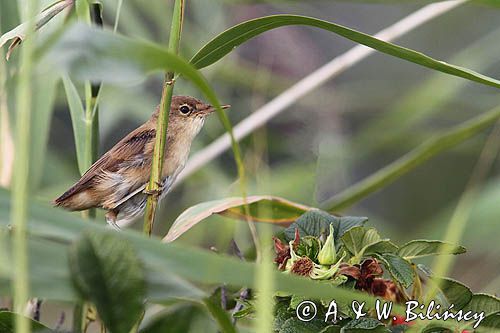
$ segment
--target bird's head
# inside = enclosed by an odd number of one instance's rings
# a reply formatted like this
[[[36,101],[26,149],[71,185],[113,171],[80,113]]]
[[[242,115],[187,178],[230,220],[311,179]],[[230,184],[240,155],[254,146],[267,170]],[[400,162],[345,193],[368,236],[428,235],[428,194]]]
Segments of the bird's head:
[[[173,118],[186,119],[199,118],[203,118],[211,114],[216,110],[213,106],[193,97],[189,96],[173,96],[172,99],[170,112],[169,116]],[[160,109],[158,106],[153,115],[154,119],[158,117]],[[220,108],[225,109],[230,107],[229,105],[224,105]]]
[[[187,96],[173,96],[172,99],[169,117],[169,130],[172,129],[177,131],[185,132],[186,135],[191,133],[195,135],[199,132],[204,123],[205,118],[216,110],[213,106],[193,97]],[[158,107],[153,115],[152,118],[155,122],[158,118],[160,107]],[[230,107],[229,105],[224,105],[220,108],[225,109]]]

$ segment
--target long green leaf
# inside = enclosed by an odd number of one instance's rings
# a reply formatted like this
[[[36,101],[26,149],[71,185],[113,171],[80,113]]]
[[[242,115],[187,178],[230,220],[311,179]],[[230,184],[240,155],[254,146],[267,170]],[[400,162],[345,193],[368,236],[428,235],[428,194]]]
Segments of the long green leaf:
[[[211,65],[229,53],[236,47],[248,40],[267,31],[284,26],[297,25],[303,25],[315,27],[330,31],[357,43],[365,45],[386,54],[409,61],[422,66],[487,85],[500,88],[500,81],[465,68],[445,63],[446,62],[436,60],[419,52],[377,39],[371,36],[343,26],[310,17],[294,15],[273,15],[247,21],[237,25],[225,31],[217,36],[209,42],[192,57],[191,62],[196,68],[202,68]]]
[[[304,213],[313,208],[278,197],[270,196],[251,196],[246,198],[246,202],[249,206],[249,216],[243,207],[245,200],[240,197],[233,197],[200,203],[189,208],[179,215],[169,230],[163,241],[170,242],[176,239],[200,222],[214,214],[218,214],[247,221],[249,219],[256,222],[265,222],[278,224],[287,226],[293,222]]]
[[[466,140],[496,122],[500,115],[500,107],[498,107],[461,124],[449,130],[442,134],[432,137],[421,145],[387,166],[383,168],[340,193],[327,200],[322,205],[326,210],[334,211],[346,208],[374,192],[391,183],[400,177],[426,161],[432,157]]]
[[[36,112],[33,113],[31,129],[32,133],[31,146],[31,160],[36,162],[33,166],[30,172],[32,179],[31,184],[32,188],[36,190],[39,185],[42,175],[45,158],[47,149],[47,145],[50,128],[50,122],[54,108],[53,108],[56,95],[56,90],[58,82],[58,77],[50,72],[41,76],[36,74],[33,78],[33,83],[35,87],[34,92],[34,105],[36,105]]]
[[[165,293],[178,291],[168,289],[178,287],[175,285],[160,285],[156,279],[175,281],[187,279],[191,281],[206,284],[214,283],[241,286],[255,287],[255,264],[242,261],[238,259],[173,243],[163,244],[157,239],[150,239],[135,231],[126,230],[116,235],[135,248],[145,268],[145,276],[149,294],[148,298],[155,302],[171,301],[172,297],[165,297]],[[67,264],[67,252],[71,242],[75,240],[84,232],[93,232],[102,233],[108,230],[105,226],[93,223],[88,223],[75,215],[32,201],[29,227],[31,251],[32,267],[39,267],[30,276],[32,285],[36,284],[37,288],[33,288],[33,296],[42,296],[53,300],[51,293],[60,290],[56,299],[67,300],[75,300]],[[354,299],[372,304],[373,298],[366,294],[335,287],[274,271],[272,275],[278,290],[307,297],[330,300],[332,298],[347,302]],[[10,208],[8,192],[0,189],[0,228],[6,228],[9,223],[8,215]],[[10,290],[5,287],[4,281],[0,276],[0,294],[10,294]],[[50,292],[42,290],[51,286]]]
[[[74,137],[78,164],[80,174],[83,174],[91,163],[90,156],[87,156],[85,147],[86,137],[86,121],[84,108],[76,87],[70,78],[66,75],[62,76],[62,80],[70,112]]]
[[[19,314],[7,311],[0,311],[0,333],[14,333],[14,323],[20,315]],[[24,317],[31,325],[31,331],[38,333],[51,333],[54,332],[39,322],[35,321],[30,318]]]
[[[145,268],[145,275],[148,291],[148,300],[154,302],[164,302],[182,298],[195,299],[191,297],[183,297],[181,293],[196,293],[197,288],[193,286],[194,290],[188,290],[186,279],[202,284],[223,284],[253,288],[257,287],[255,279],[256,265],[230,257],[174,243],[165,244],[156,239],[145,238],[141,233],[129,229],[115,235],[135,248]],[[108,229],[102,225],[87,222],[72,214],[32,201],[30,205],[32,214],[28,224],[30,236],[32,266],[37,268],[30,276],[32,287],[35,283],[38,288],[32,288],[32,296],[71,301],[76,300],[69,275],[67,264],[67,253],[71,242],[84,232],[106,233]],[[372,307],[375,299],[368,294],[333,286],[273,270],[271,275],[277,291],[304,297],[308,299],[335,300],[340,303],[351,303],[352,299],[362,302],[367,302],[367,307]],[[8,216],[10,207],[9,196],[6,190],[0,189],[0,227],[5,229],[9,222]],[[0,275],[0,295],[10,295],[11,290],[6,287],[7,281]],[[394,305],[392,313],[401,314],[405,311],[400,305]],[[6,269],[10,270],[13,263]]]

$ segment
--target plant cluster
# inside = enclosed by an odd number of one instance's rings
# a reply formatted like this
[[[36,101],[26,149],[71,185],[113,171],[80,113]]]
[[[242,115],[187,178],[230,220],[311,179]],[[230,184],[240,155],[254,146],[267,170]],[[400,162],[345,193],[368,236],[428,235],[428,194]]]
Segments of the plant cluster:
[[[440,305],[441,310],[432,310],[432,314],[441,313],[453,305],[454,311],[486,311],[486,317],[481,324],[480,330],[485,331],[498,327],[496,311],[500,308],[500,299],[484,294],[473,294],[467,286],[452,279],[434,276],[428,266],[413,261],[420,258],[437,255],[453,255],[465,253],[464,247],[436,240],[414,240],[400,246],[380,236],[376,229],[364,226],[368,218],[360,217],[338,217],[319,210],[312,210],[305,213],[274,239],[275,262],[278,269],[285,274],[294,274],[334,286],[367,293],[383,300],[384,304],[402,305],[409,301],[416,301],[420,304],[429,304],[430,300],[425,291],[432,292],[435,287],[435,302]],[[296,313],[298,306],[309,298],[296,295],[279,293],[276,298],[275,326],[276,332],[403,332],[418,321],[406,321],[404,317],[395,313],[388,313],[385,319],[379,320],[374,309],[370,309],[367,316],[356,319],[356,315],[348,302],[338,301],[338,321],[329,315],[332,300],[322,299],[314,301],[318,316],[307,322],[299,320]],[[464,327],[464,323],[444,324],[433,322],[420,328],[427,332],[454,332]],[[243,317],[253,312],[253,302],[246,302],[247,306],[235,315]]]

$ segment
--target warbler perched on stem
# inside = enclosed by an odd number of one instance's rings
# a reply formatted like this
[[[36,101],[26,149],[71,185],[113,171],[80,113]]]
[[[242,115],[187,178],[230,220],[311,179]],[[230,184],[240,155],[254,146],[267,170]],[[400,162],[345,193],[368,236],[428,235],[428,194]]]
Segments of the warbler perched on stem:
[[[156,130],[159,112],[158,106],[149,120],[126,136],[107,152],[87,170],[78,182],[53,202],[55,206],[59,206],[72,211],[84,210],[96,207],[106,209],[106,221],[112,226],[119,229],[118,223],[128,221],[143,214],[146,204],[148,194],[146,188],[149,181],[156,135]],[[192,142],[201,129],[207,116],[215,111],[214,107],[195,98],[187,96],[173,96],[170,110],[162,176],[159,193],[155,193],[162,199],[168,192],[176,178],[184,167],[187,160]],[[223,109],[230,107],[226,104]]]

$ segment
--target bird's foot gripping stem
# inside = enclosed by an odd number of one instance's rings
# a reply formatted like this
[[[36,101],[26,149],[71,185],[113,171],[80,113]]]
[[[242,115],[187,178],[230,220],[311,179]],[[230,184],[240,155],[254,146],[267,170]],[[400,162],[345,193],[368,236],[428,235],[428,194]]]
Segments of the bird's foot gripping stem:
[[[144,193],[148,195],[151,195],[159,197],[163,192],[164,188],[163,187],[164,183],[162,182],[156,182],[156,184],[158,187],[158,189],[149,189],[146,187],[143,192]]]

